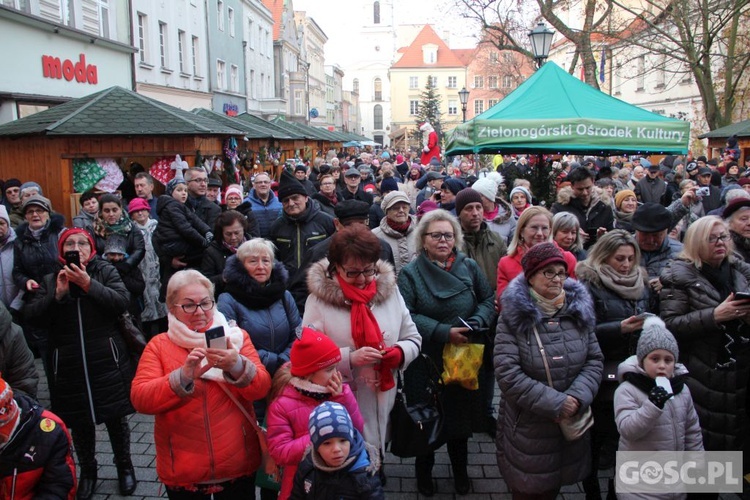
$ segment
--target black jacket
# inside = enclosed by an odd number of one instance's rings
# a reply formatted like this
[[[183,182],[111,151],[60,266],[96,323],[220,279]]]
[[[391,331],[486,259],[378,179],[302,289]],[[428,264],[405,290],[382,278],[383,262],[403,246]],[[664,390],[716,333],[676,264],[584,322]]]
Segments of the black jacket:
[[[215,299],[224,291],[224,281],[222,275],[224,271],[227,259],[234,254],[219,241],[215,240],[204,250],[200,271],[215,284]],[[246,239],[250,239],[246,233]]]
[[[335,471],[325,471],[315,467],[312,457],[312,453],[308,453],[299,465],[294,478],[293,488],[289,500],[327,500],[331,499],[342,500],[381,500],[386,498],[378,475],[367,471],[364,467],[354,470],[347,468]]]
[[[372,205],[374,200],[373,196],[369,193],[365,192],[361,184],[358,187],[357,192],[353,194],[345,187],[338,192],[338,196],[340,200],[348,200],[353,199],[366,202],[368,205]]]
[[[217,204],[209,200],[204,196],[199,197],[197,198],[189,195],[185,205],[196,214],[196,216],[206,224],[209,228],[213,229],[216,220],[221,213],[221,207]]]
[[[152,240],[156,253],[161,257],[167,256],[172,257],[200,253],[208,244],[204,235],[211,231],[208,225],[199,218],[186,205],[167,195],[161,195],[157,201],[157,211],[159,215],[159,223],[153,235]]]
[[[647,175],[640,180],[636,185],[634,191],[639,202],[644,203],[650,202],[664,205],[668,205],[670,203],[665,203],[665,194],[667,189],[667,185],[665,181],[658,177],[654,179],[651,178]],[[672,202],[671,198],[668,202]]]
[[[38,291],[24,309],[24,313],[49,331],[49,362],[51,378],[49,382],[52,410],[66,422],[73,423],[94,422],[98,424],[110,419],[125,416],[134,412],[130,402],[130,385],[134,372],[129,352],[118,328],[117,317],[128,309],[129,295],[116,269],[109,263],[96,256],[87,264],[86,269],[91,278],[91,285],[88,293],[82,293],[79,299],[69,295],[57,302],[55,295],[57,270],[45,276]]]
[[[319,192],[317,192],[310,197],[315,200],[319,203],[319,204],[322,211],[334,218],[335,218],[335,207],[331,201],[325,196]],[[340,198],[337,192],[337,197],[340,201]]]
[[[612,207],[601,200],[597,195],[597,191],[592,191],[592,198],[588,207],[583,206],[582,202],[577,198],[571,197],[572,191],[568,188],[562,188],[558,194],[558,201],[552,205],[551,212],[554,214],[561,212],[568,212],[574,214],[579,220],[580,228],[589,233],[590,237],[583,248],[587,249],[596,242],[596,231],[599,227],[603,227],[609,231],[614,228],[614,215]]]
[[[64,216],[57,214],[52,214],[48,226],[43,231],[39,240],[33,238],[26,222],[20,224],[16,230],[17,237],[14,243],[14,260],[13,277],[17,287],[22,290],[26,290],[26,282],[30,279],[40,282],[42,278],[56,268],[58,255],[58,235],[65,225]]]
[[[247,226],[248,228],[246,232],[252,238],[261,237],[259,225],[257,219],[253,213],[252,206],[249,201],[245,201],[235,209],[237,211],[244,215],[247,221]],[[221,205],[222,211],[226,211],[227,209],[226,205]]]
[[[22,391],[35,398],[37,394],[38,376],[33,355],[28,346],[24,337],[24,333],[20,326],[12,322],[12,317],[4,305],[0,304],[0,373],[5,381],[13,388],[14,392]]]
[[[122,261],[130,268],[137,268],[140,263],[143,259],[145,255],[145,241],[142,232],[132,222],[132,229],[125,235],[115,234],[111,234],[106,237],[93,233],[92,234],[95,240],[97,255],[104,257],[106,243],[109,238],[124,240],[124,246],[128,257]]]

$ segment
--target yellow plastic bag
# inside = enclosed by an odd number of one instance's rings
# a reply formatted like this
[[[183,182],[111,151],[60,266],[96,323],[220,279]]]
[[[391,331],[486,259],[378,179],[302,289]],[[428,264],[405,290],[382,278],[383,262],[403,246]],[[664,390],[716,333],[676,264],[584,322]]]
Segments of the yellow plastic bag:
[[[484,345],[471,343],[460,345],[455,345],[451,343],[447,343],[444,348],[442,357],[443,359],[443,368],[442,379],[444,384],[459,384],[469,390],[477,390],[479,385],[478,380],[478,373],[483,360]]]

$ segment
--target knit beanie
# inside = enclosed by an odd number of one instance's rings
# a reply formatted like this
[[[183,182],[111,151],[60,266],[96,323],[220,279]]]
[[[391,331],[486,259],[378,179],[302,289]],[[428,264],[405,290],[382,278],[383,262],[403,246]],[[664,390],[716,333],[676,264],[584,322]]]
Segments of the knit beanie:
[[[456,214],[459,215],[463,209],[467,204],[474,203],[482,203],[482,197],[479,192],[478,192],[472,188],[467,188],[462,190],[456,195],[455,202],[455,206]]]
[[[398,189],[398,183],[395,178],[391,177],[382,180],[380,187],[380,192],[385,193],[399,190]]]
[[[4,441],[9,437],[19,416],[20,411],[14,399],[12,389],[4,379],[0,378],[0,435],[2,435],[6,438]]]
[[[629,196],[636,197],[634,191],[627,189],[618,192],[615,196],[615,207],[620,211],[622,202]]]
[[[176,177],[172,179],[167,183],[165,191],[166,195],[171,196],[173,192],[177,185],[182,184],[187,184],[184,178],[178,178]]]
[[[526,197],[527,203],[527,204],[531,204],[532,200],[532,197],[530,191],[526,188],[522,186],[515,186],[511,191],[509,197],[510,200],[512,200],[514,194],[521,192]]]
[[[8,225],[10,225],[10,222],[8,213],[6,208],[5,205],[0,204],[0,219],[1,219],[5,220]]]
[[[478,180],[470,187],[481,195],[490,200],[494,202],[497,195],[498,185],[492,178],[488,177],[483,177]]]
[[[343,438],[351,442],[354,440],[355,429],[353,423],[349,414],[345,407],[339,403],[329,401],[321,404],[314,409],[310,414],[308,423],[308,427],[312,443],[315,450],[325,441],[332,438]]]
[[[292,173],[291,173],[285,169],[282,172],[279,185],[278,195],[279,201],[284,201],[284,199],[296,194],[307,196],[308,194],[303,185],[296,179]]]
[[[89,259],[90,261],[96,254],[96,245],[93,238],[88,230],[82,228],[74,227],[65,229],[61,232],[58,238],[58,261],[65,266],[66,262],[64,256],[64,244],[68,237],[75,234],[81,234],[85,235],[89,242],[91,249],[91,253]],[[83,264],[87,264],[84,261]]]
[[[239,196],[241,200],[243,197],[242,189],[239,185],[233,184],[226,189],[226,191],[223,199],[227,199],[231,194],[234,194],[238,196]]]
[[[22,184],[20,180],[16,178],[11,178],[6,181],[5,180],[4,189],[6,190],[9,188],[16,187],[20,188]]]
[[[326,334],[305,326],[302,330],[301,337],[293,342],[290,353],[291,369],[291,375],[298,377],[304,377],[312,374],[317,371],[338,363],[341,359],[341,353],[339,348]]]
[[[539,271],[551,264],[560,264],[564,266],[567,272],[567,263],[564,258],[562,250],[553,242],[545,242],[535,245],[529,249],[523,257],[521,262],[525,278],[529,280]]]
[[[465,184],[461,181],[457,179],[453,178],[446,178],[441,186],[441,189],[446,188],[450,190],[453,195],[457,195],[460,191],[466,188]]]
[[[425,215],[430,212],[438,209],[439,207],[434,201],[430,200],[424,200],[418,207],[416,214],[417,218],[420,219]]]
[[[665,323],[657,316],[650,316],[644,322],[643,328],[638,341],[636,352],[638,363],[642,365],[643,360],[647,355],[655,350],[660,349],[666,350],[673,354],[676,362],[679,357],[679,352],[678,345],[673,335],[666,327]]]

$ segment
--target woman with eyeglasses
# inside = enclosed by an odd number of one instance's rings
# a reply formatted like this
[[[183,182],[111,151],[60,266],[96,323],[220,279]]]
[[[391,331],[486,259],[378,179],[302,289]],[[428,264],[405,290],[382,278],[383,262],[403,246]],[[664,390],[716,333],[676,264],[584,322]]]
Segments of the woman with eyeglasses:
[[[308,271],[307,279],[309,293],[302,322],[328,335],[341,349],[342,358],[338,366],[344,381],[350,384],[354,392],[365,423],[363,438],[384,453],[386,444],[390,439],[388,432],[390,412],[394,405],[396,393],[395,370],[405,369],[420,352],[421,338],[398,289],[393,266],[380,259],[381,245],[377,237],[363,224],[353,224],[339,230],[332,236],[327,258],[313,264]]]
[[[29,299],[23,312],[48,331],[49,349],[48,361],[50,366],[49,383],[52,410],[70,426],[81,474],[78,486],[78,499],[87,499],[93,496],[97,481],[97,464],[95,456],[95,425],[105,423],[112,447],[121,495],[130,495],[135,491],[137,483],[130,453],[130,431],[126,417],[134,412],[129,396],[134,367],[131,363],[130,354],[117,326],[117,317],[128,309],[129,295],[119,274],[113,265],[98,256],[94,239],[83,227],[63,230],[58,239],[58,261],[54,272],[48,274],[40,281],[35,293]]]
[[[532,206],[525,209],[519,218],[506,256],[502,257],[498,263],[496,295],[499,300],[509,283],[517,276],[522,273],[522,258],[531,247],[539,243],[552,241],[552,215],[547,209],[537,206]],[[568,251],[563,251],[570,277],[575,279],[576,257]]]
[[[747,395],[750,367],[750,300],[735,297],[738,292],[748,292],[750,285],[750,266],[733,254],[733,244],[727,224],[716,216],[705,216],[690,225],[685,236],[683,251],[661,272],[660,315],[678,342],[681,361],[691,374],[687,381],[699,416],[706,451],[750,450],[750,422],[748,418]],[[745,459],[743,475],[749,471],[750,463]]]
[[[320,205],[321,210],[333,217],[335,217],[334,209],[340,200],[337,191],[336,181],[331,173],[327,173],[319,176],[319,192],[312,195],[312,198],[316,200]]]
[[[470,341],[469,326],[476,330],[489,328],[496,316],[493,303],[493,290],[476,262],[463,252],[463,237],[461,227],[456,217],[441,208],[425,214],[413,235],[418,249],[418,257],[402,269],[398,281],[400,291],[422,338],[422,352],[430,358],[441,374],[443,369],[443,351],[446,344],[463,345]],[[443,390],[444,430],[451,462],[456,494],[466,494],[470,488],[468,473],[468,440],[474,431],[486,431],[486,410],[480,391],[473,391],[456,384],[449,384]],[[435,489],[432,474],[435,457],[433,452],[416,458],[417,488],[424,496],[433,496]],[[418,370],[406,374],[407,395],[411,405],[427,397],[422,384],[421,391],[408,390],[429,375]],[[482,338],[471,338],[475,343]]]
[[[602,356],[595,333],[596,317],[591,298],[584,284],[568,278],[568,262],[560,248],[552,242],[543,242],[527,249],[522,260],[522,273],[511,282],[502,296],[502,313],[498,322],[494,353],[495,374],[501,391],[496,442],[498,466],[515,499],[555,499],[562,486],[582,481],[590,471],[590,430],[574,441],[565,440],[559,425],[560,419],[581,415],[592,403],[601,382]]]
[[[213,283],[196,270],[183,270],[174,274],[167,285],[166,304],[169,312],[167,332],[156,336],[149,342],[141,358],[131,391],[132,404],[139,413],[155,415],[156,468],[159,479],[165,484],[168,497],[176,499],[255,498],[254,475],[261,463],[261,450],[256,431],[243,412],[269,392],[271,380],[246,332],[227,320],[215,307]],[[207,330],[222,329],[225,346],[207,345]]]
[[[614,418],[614,394],[618,384],[617,372],[619,364],[635,353],[645,318],[644,313],[659,312],[652,304],[647,271],[640,266],[641,259],[640,250],[634,237],[627,231],[620,229],[608,232],[598,239],[595,245],[590,248],[587,259],[577,264],[576,276],[588,289],[593,299],[596,318],[596,335],[604,357],[604,369],[600,388],[592,407],[594,415],[594,425],[592,429],[592,472],[584,482],[584,489],[589,496],[600,496],[598,469],[610,469],[614,464],[619,438]],[[614,480],[610,479],[609,490],[614,491]]]

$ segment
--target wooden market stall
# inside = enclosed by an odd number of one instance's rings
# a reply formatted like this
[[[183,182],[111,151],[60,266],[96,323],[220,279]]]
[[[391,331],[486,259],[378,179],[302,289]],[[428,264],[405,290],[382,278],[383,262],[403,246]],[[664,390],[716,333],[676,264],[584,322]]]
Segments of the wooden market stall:
[[[179,155],[192,166],[198,154],[203,157],[223,156],[224,141],[232,137],[243,138],[243,131],[215,121],[165,104],[120,87],[112,87],[100,92],[62,104],[41,112],[0,126],[0,178],[6,179],[14,177],[23,181],[33,181],[41,184],[45,196],[50,199],[54,210],[65,215],[68,224],[78,208],[70,200],[77,200],[74,189],[73,164],[75,160],[86,159],[111,158],[124,170],[135,159],[157,159]],[[149,165],[143,164],[148,171]]]
[[[750,120],[746,120],[716,129],[712,131],[698,136],[701,139],[708,139],[708,159],[715,157],[721,158],[721,153],[726,146],[726,140],[732,136],[736,136],[740,153],[739,165],[743,165],[745,160],[750,157]]]

